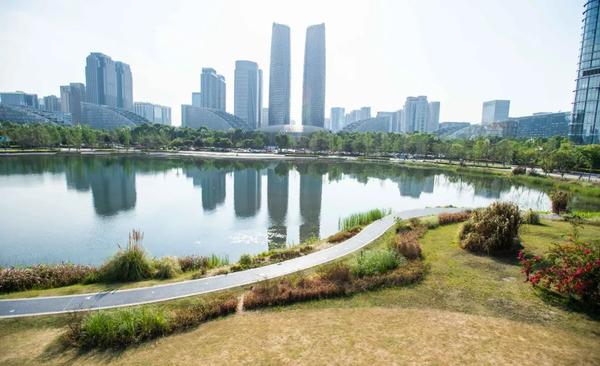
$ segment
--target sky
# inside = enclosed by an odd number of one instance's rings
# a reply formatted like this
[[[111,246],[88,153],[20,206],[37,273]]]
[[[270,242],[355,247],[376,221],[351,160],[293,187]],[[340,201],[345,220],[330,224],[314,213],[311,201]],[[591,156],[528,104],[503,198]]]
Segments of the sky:
[[[91,52],[101,52],[132,66],[134,100],[171,106],[174,126],[180,124],[181,104],[191,104],[191,92],[200,91],[201,67],[212,67],[225,77],[227,85],[227,111],[233,114],[233,80],[235,61],[245,59],[257,62],[264,72],[263,107],[268,107],[268,85],[271,29],[273,21],[291,26],[291,64],[292,70],[291,119],[300,122],[305,31],[308,26],[324,22],[326,26],[327,67],[326,74],[326,116],[331,107],[340,106],[349,110],[371,105],[373,112],[401,110],[407,96],[427,95],[429,100],[441,101],[440,121],[481,122],[482,101],[494,99],[511,99],[510,116],[522,116],[537,112],[569,111],[572,103],[580,40],[583,0],[298,0],[142,1],[0,0],[0,91],[22,91],[44,95],[60,95],[59,86],[73,82],[85,82],[85,58]]]

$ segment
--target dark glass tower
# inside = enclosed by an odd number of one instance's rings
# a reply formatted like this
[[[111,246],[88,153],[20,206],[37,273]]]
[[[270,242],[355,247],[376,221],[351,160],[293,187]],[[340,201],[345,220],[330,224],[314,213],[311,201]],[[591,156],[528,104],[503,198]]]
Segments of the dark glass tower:
[[[269,91],[269,118],[268,125],[275,125],[290,124],[290,86],[291,82],[290,61],[290,28],[285,25],[273,23],[271,45]]]
[[[599,104],[600,82],[600,34],[597,33],[599,18],[599,10],[600,0],[590,0],[584,5],[583,20],[583,30],[582,41],[580,51],[579,63],[572,119],[569,130],[569,135],[572,141],[585,144],[600,143],[600,121]]]
[[[304,66],[302,120],[302,124],[319,127],[324,127],[325,109],[325,87],[326,65],[325,28],[325,24],[320,24],[311,26],[307,28],[306,36]]]

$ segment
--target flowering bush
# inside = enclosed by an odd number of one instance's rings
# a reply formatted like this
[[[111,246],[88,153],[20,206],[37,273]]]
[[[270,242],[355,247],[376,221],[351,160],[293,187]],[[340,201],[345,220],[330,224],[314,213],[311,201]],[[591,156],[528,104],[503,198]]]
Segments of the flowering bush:
[[[526,280],[534,286],[542,288],[579,301],[594,308],[600,307],[600,244],[594,243],[573,242],[568,244],[556,245],[544,256],[534,256],[523,251],[519,252],[518,258],[522,266],[522,271],[526,276]]]

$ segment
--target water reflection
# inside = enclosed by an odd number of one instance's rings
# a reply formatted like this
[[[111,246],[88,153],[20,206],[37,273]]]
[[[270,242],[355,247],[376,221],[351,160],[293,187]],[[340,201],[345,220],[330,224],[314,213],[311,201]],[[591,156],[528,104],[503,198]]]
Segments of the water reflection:
[[[77,262],[85,255],[95,264],[114,252],[115,243],[121,243],[131,228],[141,228],[145,233],[151,255],[215,254],[229,255],[231,260],[244,253],[254,253],[332,234],[337,230],[338,218],[377,207],[390,207],[398,210],[447,204],[473,206],[485,205],[499,199],[515,201],[524,208],[549,209],[548,197],[542,190],[515,183],[507,179],[454,173],[430,169],[415,169],[371,163],[327,163],[310,161],[278,162],[153,158],[138,156],[23,156],[0,159],[0,197],[4,198],[0,216],[0,265],[12,264],[14,257],[23,262],[45,260],[71,260]],[[599,209],[600,199],[575,197],[574,208]]]

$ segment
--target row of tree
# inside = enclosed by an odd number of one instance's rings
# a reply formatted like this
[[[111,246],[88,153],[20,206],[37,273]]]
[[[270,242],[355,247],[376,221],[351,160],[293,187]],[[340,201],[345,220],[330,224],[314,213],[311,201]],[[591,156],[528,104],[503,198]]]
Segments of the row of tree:
[[[538,166],[547,172],[555,171],[564,172],[575,170],[600,170],[600,145],[575,146],[563,137],[527,139],[482,138],[461,140],[441,139],[433,134],[357,133],[343,133],[318,132],[297,138],[283,134],[272,137],[259,132],[238,130],[220,131],[145,124],[132,129],[125,127],[109,131],[93,129],[86,125],[68,126],[45,124],[26,124],[0,123],[0,143],[7,147],[40,148],[68,147],[73,148],[89,147],[94,148],[134,147],[148,149],[196,149],[215,148],[226,149],[233,148],[262,149],[273,146],[283,149],[300,149],[323,153],[328,152],[353,154],[394,156],[398,154],[422,158],[439,158],[454,161],[475,161],[489,163],[511,164],[530,167]]]

